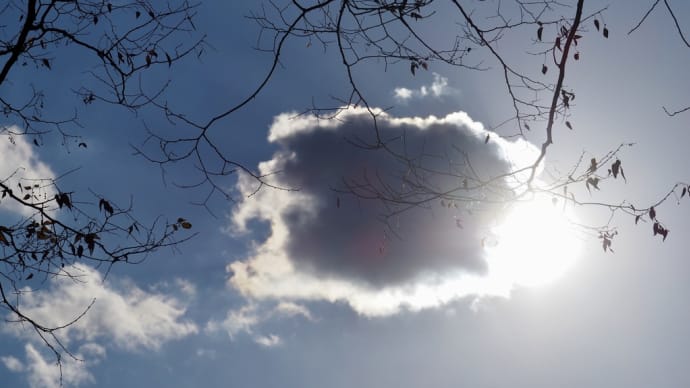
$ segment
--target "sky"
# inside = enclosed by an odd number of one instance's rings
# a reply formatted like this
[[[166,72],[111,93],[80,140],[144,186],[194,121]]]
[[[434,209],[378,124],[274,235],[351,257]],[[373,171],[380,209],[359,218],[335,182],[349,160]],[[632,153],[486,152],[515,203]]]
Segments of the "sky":
[[[50,112],[70,112],[77,107],[82,127],[77,129],[88,148],[62,144],[58,136],[45,138],[40,148],[19,137],[13,144],[0,137],[0,179],[22,165],[25,177],[56,177],[77,169],[60,180],[60,186],[87,193],[89,189],[125,203],[133,196],[135,212],[144,219],[185,217],[198,235],[173,249],[161,249],[138,265],[115,265],[106,278],[103,270],[80,264],[66,269],[82,275],[83,284],[50,278],[35,282],[20,301],[25,312],[51,325],[69,321],[96,299],[86,316],[57,334],[81,361],[64,358],[61,376],[65,387],[410,387],[614,387],[683,386],[690,383],[689,358],[690,282],[684,235],[690,230],[689,200],[672,198],[656,209],[670,233],[666,241],[653,237],[649,222],[636,226],[630,217],[615,216],[619,232],[613,242],[614,253],[602,251],[600,239],[586,233],[562,233],[545,242],[520,229],[545,216],[536,230],[557,229],[558,220],[545,213],[519,213],[504,228],[505,249],[484,246],[483,239],[499,207],[489,204],[476,211],[414,209],[398,217],[395,236],[376,216],[380,204],[337,193],[345,181],[356,182],[367,169],[391,172],[378,184],[395,185],[404,171],[387,156],[353,147],[343,139],[371,138],[370,116],[361,108],[348,108],[335,120],[318,120],[310,115],[295,117],[316,101],[332,106],[348,80],[335,50],[289,40],[275,76],[252,102],[213,126],[209,136],[232,158],[262,173],[278,171],[269,182],[298,191],[261,188],[245,174],[225,182],[236,201],[213,197],[206,208],[192,204],[204,199],[205,191],[176,187],[196,180],[195,169],[181,162],[166,171],[132,153],[146,138],[144,126],[163,132],[185,131],[150,109],[137,114],[100,103],[85,105],[69,91],[88,81],[79,54],[56,56],[51,70],[19,68],[0,89],[0,96],[10,96],[35,83],[45,89]],[[623,143],[636,143],[619,154],[628,182],[608,181],[591,194],[580,187],[582,198],[618,203],[625,199],[646,207],[687,177],[688,113],[669,118],[662,109],[690,105],[685,73],[690,56],[664,9],[657,9],[635,33],[627,34],[651,5],[651,1],[586,2],[589,12],[608,7],[602,14],[611,36],[604,40],[591,25],[579,44],[580,60],[571,64],[566,81],[578,94],[570,119],[575,130],[557,126],[544,170],[565,172],[581,156],[601,155]],[[500,72],[461,70],[433,63],[411,75],[408,64],[363,66],[354,74],[373,107],[387,109],[378,121],[380,135],[393,137],[404,130],[407,143],[391,142],[393,148],[415,154],[445,154],[459,144],[485,175],[504,173],[526,158],[534,158],[544,130],[534,127],[525,140],[503,139],[488,130],[511,114]],[[201,2],[195,22],[210,43],[204,54],[156,74],[172,81],[166,96],[171,105],[202,121],[239,102],[254,90],[270,67],[271,54],[255,50],[260,29],[247,15],[260,8],[260,1]],[[0,327],[0,382],[7,387],[59,387],[55,356],[26,327],[4,321]],[[508,40],[503,47],[518,67],[540,69],[542,61]],[[600,208],[573,208],[573,217],[592,226],[606,222],[610,213]],[[454,25],[451,14],[438,14],[442,22],[424,25],[425,31],[442,41]],[[568,267],[558,276],[542,285],[531,273],[567,259]],[[690,5],[671,0],[683,30],[690,33]],[[1,222],[25,214],[0,203]]]

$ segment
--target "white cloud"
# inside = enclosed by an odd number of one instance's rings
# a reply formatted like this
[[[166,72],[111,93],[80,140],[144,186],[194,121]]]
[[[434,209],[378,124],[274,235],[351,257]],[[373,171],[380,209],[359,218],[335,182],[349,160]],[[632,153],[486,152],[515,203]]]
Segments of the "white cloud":
[[[314,320],[312,314],[305,306],[291,302],[283,301],[271,307],[270,304],[254,303],[250,303],[237,309],[229,310],[224,320],[221,321],[213,320],[207,324],[206,329],[209,332],[223,331],[227,333],[231,340],[235,340],[241,334],[250,336],[254,342],[265,347],[274,347],[282,344],[282,340],[277,334],[270,334],[266,335],[257,333],[257,328],[263,323],[272,319],[283,319],[288,318],[301,317],[310,321]]]
[[[274,311],[277,313],[288,317],[301,316],[308,320],[313,321],[314,319],[311,313],[306,306],[295,303],[294,302],[282,301],[275,307]]]
[[[53,278],[47,290],[22,290],[21,304],[23,313],[47,327],[57,327],[73,321],[94,301],[90,309],[76,322],[56,332],[63,344],[72,349],[76,348],[87,362],[83,363],[63,357],[63,381],[76,385],[94,380],[86,368],[105,358],[106,350],[102,343],[130,351],[145,350],[157,350],[166,342],[182,338],[198,332],[197,324],[185,319],[186,305],[176,298],[157,292],[146,291],[126,280],[117,285],[103,279],[99,271],[84,265],[74,265],[63,268],[64,273],[73,276],[74,280],[61,276]],[[27,325],[4,325],[3,331],[27,340],[25,369],[33,387],[53,387],[60,373],[54,362],[47,361],[52,355],[42,356],[33,343],[40,348],[44,346]],[[7,361],[3,360],[6,366],[13,362],[10,357]]]
[[[465,296],[508,296],[513,286],[511,282],[496,282],[488,276],[484,252],[480,242],[488,227],[487,221],[480,216],[465,219],[465,228],[459,232],[452,216],[422,210],[401,216],[401,239],[392,240],[376,216],[379,208],[370,202],[338,199],[338,209],[333,189],[351,174],[360,174],[364,171],[386,174],[401,167],[378,154],[348,146],[343,138],[366,138],[371,135],[371,118],[365,109],[351,108],[344,111],[336,120],[324,121],[311,116],[301,116],[292,121],[293,113],[276,116],[268,138],[280,147],[272,159],[259,164],[260,173],[279,172],[274,183],[280,186],[301,188],[296,192],[262,190],[238,205],[232,213],[233,231],[246,234],[251,220],[267,221],[271,232],[264,241],[255,241],[255,246],[248,258],[228,264],[229,284],[251,300],[300,301],[345,301],[359,313],[372,316],[394,314],[402,309],[415,310],[442,305]],[[377,124],[383,138],[391,138],[404,131],[410,144],[422,144],[431,149],[441,152],[456,144],[489,176],[535,161],[538,150],[525,141],[509,142],[490,132],[462,111],[442,117],[393,117],[377,109]],[[253,193],[256,187],[251,177],[240,176],[237,188],[243,194]],[[491,142],[485,142],[486,135],[491,135]],[[441,92],[440,86],[431,93]]]
[[[431,96],[438,98],[459,92],[448,85],[448,79],[436,73],[433,73],[433,80],[431,84],[422,86],[418,89],[413,90],[405,87],[399,87],[394,89],[393,94],[395,99],[400,102],[406,102],[414,98],[423,98]]]
[[[258,336],[254,338],[254,341],[258,344],[264,347],[273,347],[278,346],[282,344],[282,339],[276,335],[272,334],[271,334],[267,336]]]
[[[0,139],[0,181],[15,191],[19,191],[19,186],[31,186],[31,190],[25,190],[21,194],[35,194],[37,198],[31,197],[27,201],[41,200],[54,197],[55,192],[51,182],[56,176],[49,166],[41,161],[36,151],[37,147],[28,142],[26,136],[12,136],[2,135]],[[4,199],[0,204],[0,210],[6,210],[26,216],[31,216],[34,212],[30,208],[16,204],[16,202]],[[17,127],[11,127],[8,132],[21,132]],[[39,188],[34,188],[33,185],[39,185]]]
[[[8,370],[15,372],[20,372],[24,370],[24,366],[22,362],[17,358],[13,356],[3,356],[5,357],[0,357],[0,359]]]
[[[77,386],[96,382],[93,376],[86,367],[98,364],[102,359],[103,352],[102,348],[96,354],[92,353],[94,349],[99,348],[99,345],[91,344],[84,348],[80,348],[80,351],[74,354],[77,360],[70,357],[64,357],[61,362],[61,368],[57,367],[54,360],[50,359],[53,355],[44,356],[31,344],[25,344],[26,362],[26,366],[25,370],[30,388],[61,388],[67,386]]]

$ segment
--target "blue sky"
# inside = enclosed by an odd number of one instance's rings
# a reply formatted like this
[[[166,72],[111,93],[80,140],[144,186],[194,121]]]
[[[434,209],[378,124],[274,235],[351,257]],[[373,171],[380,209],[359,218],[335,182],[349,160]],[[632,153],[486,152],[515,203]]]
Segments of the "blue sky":
[[[23,300],[24,308],[49,322],[65,322],[96,298],[95,306],[81,322],[61,334],[70,348],[87,361],[64,363],[64,386],[275,387],[553,387],[619,387],[682,386],[688,384],[690,287],[685,235],[689,229],[688,206],[671,199],[657,209],[671,233],[665,243],[653,237],[648,224],[636,227],[630,217],[617,216],[620,234],[614,241],[615,254],[603,253],[597,237],[583,236],[575,264],[556,280],[537,287],[521,287],[511,272],[502,282],[482,283],[487,268],[473,219],[467,216],[461,236],[448,216],[429,217],[428,212],[411,212],[402,218],[404,240],[389,243],[378,221],[359,218],[370,206],[339,197],[331,190],[354,165],[385,165],[378,157],[363,156],[341,144],[343,136],[360,134],[365,115],[351,109],[335,124],[287,119],[317,101],[334,104],[328,97],[342,92],[347,78],[335,52],[298,40],[288,42],[281,66],[269,84],[248,106],[216,124],[209,134],[231,158],[258,170],[260,162],[272,161],[282,171],[273,182],[302,188],[297,193],[266,189],[247,199],[254,182],[227,180],[227,187],[238,195],[233,204],[215,196],[209,204],[215,216],[191,203],[203,199],[205,191],[179,189],[172,184],[195,181],[194,169],[183,163],[169,167],[164,180],[159,167],[132,154],[132,147],[145,141],[144,124],[157,131],[179,131],[152,109],[138,114],[97,103],[85,107],[70,91],[85,81],[80,54],[56,55],[52,71],[18,68],[0,90],[0,96],[11,96],[31,84],[42,85],[49,99],[48,112],[66,112],[77,106],[83,128],[76,128],[89,148],[61,145],[58,137],[46,136],[41,147],[28,146],[23,154],[1,140],[4,175],[9,167],[25,164],[37,174],[59,174],[78,168],[59,182],[78,192],[90,189],[122,203],[134,198],[135,211],[143,219],[185,217],[199,235],[176,248],[160,250],[139,265],[116,265],[104,283],[101,272],[87,267],[77,268],[90,282],[78,284],[50,280],[32,285],[37,290]],[[599,155],[623,142],[637,143],[620,154],[629,183],[614,182],[592,198],[617,202],[626,199],[644,206],[659,198],[675,183],[687,177],[688,115],[667,118],[660,106],[681,107],[690,103],[685,74],[690,54],[676,34],[671,19],[658,9],[636,33],[626,34],[651,4],[647,1],[587,2],[590,10],[602,8],[611,37],[604,39],[590,31],[580,42],[581,59],[569,70],[567,81],[578,93],[571,119],[576,130],[557,129],[547,165],[567,170],[581,154]],[[383,131],[406,127],[411,138],[442,150],[451,131],[491,171],[502,171],[514,144],[496,139],[483,148],[484,128],[501,122],[510,111],[500,73],[462,71],[433,64],[413,77],[408,66],[364,66],[355,74],[374,107],[392,107],[381,123]],[[190,60],[155,74],[173,81],[166,99],[175,107],[202,121],[243,99],[259,83],[270,65],[271,55],[254,50],[260,30],[246,15],[261,5],[254,1],[207,1],[200,4],[197,25],[208,37],[209,47],[199,60]],[[0,334],[0,380],[8,387],[54,387],[57,368],[50,352],[19,326],[4,322]],[[596,226],[609,218],[606,210],[581,209],[578,218]],[[686,32],[690,30],[688,4],[672,2]],[[542,66],[533,56],[514,56],[518,67]],[[532,130],[527,139],[539,145],[544,131]],[[441,39],[446,33],[435,26],[424,27]],[[17,215],[10,209],[3,209],[0,221]],[[392,253],[385,260],[373,261],[383,249]]]

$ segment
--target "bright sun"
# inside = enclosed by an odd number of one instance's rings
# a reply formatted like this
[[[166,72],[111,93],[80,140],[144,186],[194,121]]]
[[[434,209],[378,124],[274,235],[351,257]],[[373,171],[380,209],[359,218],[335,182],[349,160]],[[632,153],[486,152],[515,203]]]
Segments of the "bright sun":
[[[547,198],[537,198],[533,200],[519,203],[514,206],[501,224],[493,228],[494,240],[485,246],[490,276],[496,281],[531,287],[547,284],[557,279],[573,266],[579,256],[581,244],[572,225],[573,215]]]

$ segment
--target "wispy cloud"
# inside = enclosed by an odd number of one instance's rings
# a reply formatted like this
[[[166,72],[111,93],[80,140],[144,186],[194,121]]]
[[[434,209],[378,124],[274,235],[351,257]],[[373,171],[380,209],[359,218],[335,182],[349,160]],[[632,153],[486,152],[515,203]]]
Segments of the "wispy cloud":
[[[231,340],[235,340],[238,335],[248,335],[256,343],[265,347],[272,347],[282,345],[282,340],[280,336],[276,334],[261,334],[259,328],[262,324],[268,321],[299,317],[312,321],[315,320],[307,307],[293,302],[284,301],[274,305],[267,303],[250,303],[237,309],[230,310],[222,321],[213,320],[208,323],[206,329],[209,332],[223,331],[227,333]]]
[[[442,76],[437,73],[433,73],[433,82],[429,85],[424,85],[417,89],[411,89],[404,87],[398,87],[394,89],[393,94],[394,98],[399,102],[404,103],[412,99],[416,99],[430,97],[439,98],[441,97],[458,93],[459,91],[449,86],[447,78]]]
[[[184,318],[187,305],[178,298],[156,291],[147,291],[126,280],[117,284],[105,281],[97,270],[83,265],[72,265],[63,269],[64,273],[69,273],[75,280],[59,276],[51,279],[49,289],[42,290],[22,289],[21,305],[24,313],[48,327],[62,326],[79,316],[93,303],[87,313],[73,324],[57,332],[63,344],[83,355],[86,363],[63,357],[62,373],[64,381],[75,385],[93,380],[86,367],[96,364],[105,357],[105,346],[113,346],[128,351],[157,350],[166,342],[182,338],[198,332],[198,325]],[[8,324],[3,327],[3,331],[26,340],[26,358],[23,362],[13,356],[6,356],[2,361],[9,370],[26,373],[33,387],[52,387],[59,383],[60,372],[48,351],[45,356],[40,352],[47,350],[26,325]]]

